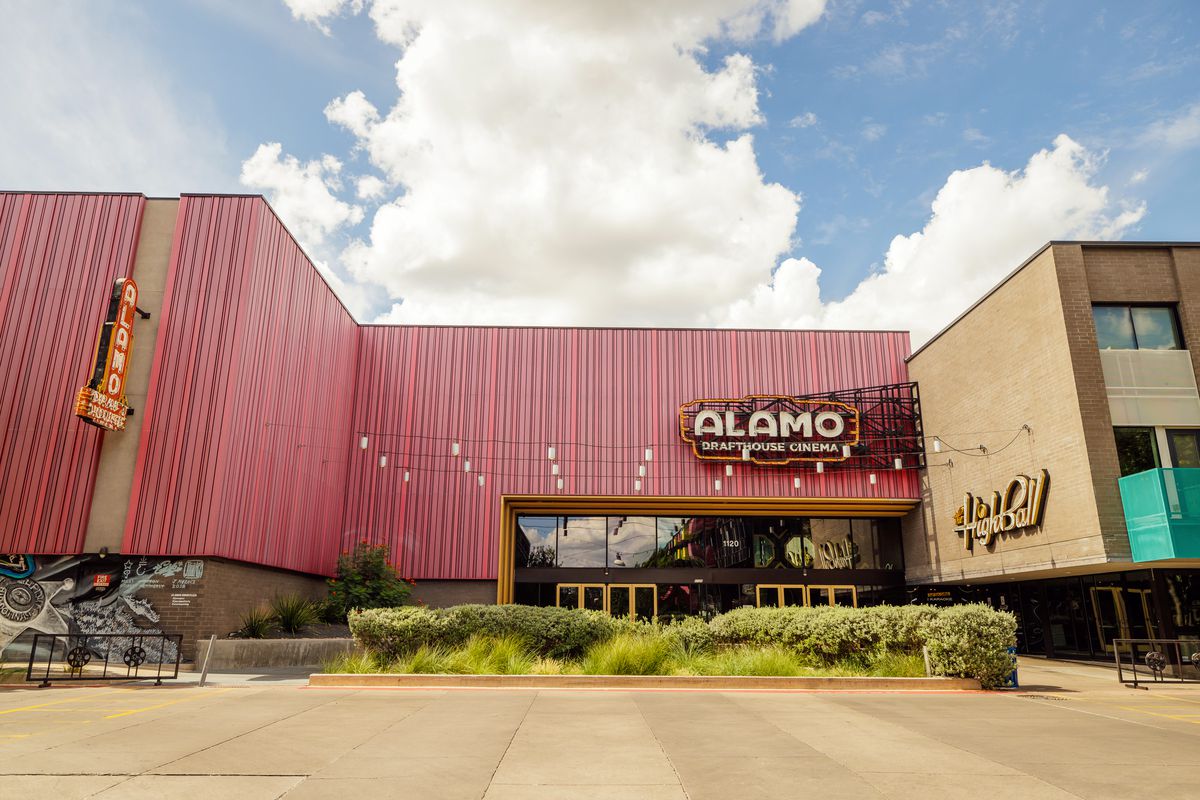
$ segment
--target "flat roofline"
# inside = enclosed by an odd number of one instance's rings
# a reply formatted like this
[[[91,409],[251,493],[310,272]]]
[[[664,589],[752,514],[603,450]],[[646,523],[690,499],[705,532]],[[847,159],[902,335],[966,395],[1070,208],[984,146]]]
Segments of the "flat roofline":
[[[537,330],[607,330],[654,331],[740,332],[789,333],[816,333],[820,334],[851,333],[873,333],[910,335],[910,331],[898,329],[789,328],[753,328],[713,327],[614,325],[610,326],[598,325],[503,325],[471,324],[385,323],[359,323],[360,327],[385,328],[427,328],[448,329],[446,328]]]
[[[1050,240],[1039,248],[1016,268],[1009,273],[994,286],[919,347],[904,360],[908,363],[962,320],[1048,249],[1055,246],[1077,246],[1089,248],[1191,248],[1200,247],[1200,242],[1192,241],[1096,241],[1074,240]]]

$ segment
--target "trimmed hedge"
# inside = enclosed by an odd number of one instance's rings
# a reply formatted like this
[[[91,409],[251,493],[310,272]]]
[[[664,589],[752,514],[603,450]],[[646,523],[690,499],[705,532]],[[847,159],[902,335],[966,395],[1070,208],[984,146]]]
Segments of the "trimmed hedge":
[[[592,645],[610,638],[620,631],[639,629],[638,625],[627,620],[617,619],[601,612],[552,607],[540,607],[520,605],[462,605],[441,609],[406,607],[391,609],[372,609],[350,613],[349,622],[352,636],[368,650],[393,658],[409,653],[423,645],[457,646],[476,635],[500,637],[511,636],[522,639],[531,650],[541,656],[555,658],[572,658],[580,656]]]
[[[981,605],[947,607],[913,606],[778,608],[741,608],[716,617],[710,623],[693,617],[669,624],[648,624],[613,618],[601,612],[552,607],[464,605],[443,609],[405,607],[351,612],[349,619],[352,636],[368,650],[390,660],[405,656],[424,646],[458,646],[475,636],[516,637],[540,657],[577,659],[594,646],[625,632],[661,637],[666,645],[693,654],[710,653],[719,648],[772,648],[783,647],[817,663],[854,662],[867,666],[890,654],[919,654],[927,646],[934,674],[977,678],[986,689],[1000,685],[1012,668],[1006,648],[1015,644],[1016,621],[1012,614]]]

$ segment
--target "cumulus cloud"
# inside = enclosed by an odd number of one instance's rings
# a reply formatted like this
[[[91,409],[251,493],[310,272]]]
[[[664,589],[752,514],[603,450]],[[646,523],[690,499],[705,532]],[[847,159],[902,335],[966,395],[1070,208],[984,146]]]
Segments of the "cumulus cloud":
[[[300,239],[310,247],[319,248],[327,235],[345,225],[361,223],[364,213],[362,208],[340,200],[332,193],[341,187],[340,177],[341,161],[327,154],[318,160],[302,163],[293,156],[283,156],[281,143],[267,143],[259,146],[253,155],[243,163],[241,177],[243,184],[269,193],[275,209]]]
[[[923,229],[893,239],[880,268],[843,299],[821,298],[820,267],[808,258],[786,258],[793,252],[800,195],[763,178],[751,134],[761,120],[755,62],[736,51],[715,65],[702,59],[707,44],[791,35],[820,14],[820,3],[753,0],[619,0],[597,3],[378,0],[369,8],[379,36],[399,49],[396,77],[400,98],[389,108],[378,106],[360,90],[332,100],[325,109],[327,120],[354,135],[353,154],[373,169],[346,188],[374,209],[365,230],[340,253],[340,265],[359,286],[380,286],[386,299],[373,303],[380,319],[393,322],[914,328],[916,344],[941,327],[1049,238],[1116,238],[1140,221],[1145,207],[1123,205],[1094,180],[1101,157],[1064,135],[1012,172],[985,163],[952,173],[937,194]],[[272,143],[247,162],[246,179],[271,190],[285,220],[295,213],[319,238],[356,221],[361,207],[337,198],[338,170],[321,160],[301,164]],[[806,112],[791,122],[797,128],[817,122]],[[286,212],[280,197],[296,198],[295,212]],[[883,136],[883,127],[864,129],[864,136]]]
[[[808,259],[786,259],[768,284],[757,287],[751,296],[734,304],[720,322],[736,325],[761,325],[765,320],[782,327],[885,328],[912,329],[914,346],[920,344],[964,310],[1046,241],[1057,238],[1116,239],[1143,218],[1144,204],[1122,208],[1109,197],[1108,188],[1091,183],[1101,159],[1066,135],[1059,135],[1051,147],[1034,154],[1022,170],[1007,172],[988,164],[952,173],[932,203],[930,218],[921,231],[892,239],[882,270],[862,281],[846,299],[825,303],[820,296],[820,268]]]
[[[226,152],[224,130],[209,99],[172,82],[168,66],[143,43],[152,38],[148,21],[135,5],[55,2],[5,2],[0,30],[0,50],[9,66],[0,85],[0,106],[5,112],[0,129],[0,176],[6,187],[30,190],[140,191],[157,195],[174,195],[182,191],[228,191],[236,187],[236,160]]]
[[[809,110],[803,113],[795,116],[789,121],[789,126],[795,128],[805,128],[814,126],[818,121],[817,115]]]
[[[397,192],[375,210],[367,236],[346,248],[341,262],[355,279],[384,287],[395,303],[387,318],[407,322],[524,322],[546,324],[687,324],[716,297],[735,295],[761,278],[790,246],[800,198],[785,187],[762,180],[750,130],[761,122],[755,62],[736,51],[711,68],[700,61],[706,42],[789,37],[818,18],[825,5],[818,0],[689,0],[582,3],[380,0],[369,8],[379,36],[402,50],[395,72],[401,96],[392,108],[379,108],[359,90],[334,100],[326,107],[326,119],[357,137],[355,147]]]

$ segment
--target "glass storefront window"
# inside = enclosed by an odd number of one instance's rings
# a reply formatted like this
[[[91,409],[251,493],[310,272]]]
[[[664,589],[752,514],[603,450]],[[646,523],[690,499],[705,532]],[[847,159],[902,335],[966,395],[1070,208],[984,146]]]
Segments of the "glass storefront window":
[[[1099,349],[1136,349],[1136,342],[1129,308],[1124,306],[1094,306],[1093,312]]]
[[[1149,427],[1129,427],[1121,426],[1114,429],[1120,472],[1122,477],[1159,467],[1160,462],[1154,429]]]
[[[559,567],[606,567],[607,517],[565,517],[559,534],[557,554]]]
[[[518,529],[516,551],[516,565],[524,567],[557,567],[557,542],[560,517],[541,517],[523,516],[518,518]]]
[[[655,517],[608,517],[608,566],[617,568],[632,567],[642,567],[653,564],[657,549],[657,526]]]

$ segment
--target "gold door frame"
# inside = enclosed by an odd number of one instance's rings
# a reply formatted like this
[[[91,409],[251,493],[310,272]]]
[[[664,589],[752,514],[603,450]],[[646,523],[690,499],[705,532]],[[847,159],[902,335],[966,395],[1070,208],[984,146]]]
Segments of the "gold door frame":
[[[761,601],[762,590],[765,589],[773,590],[777,592],[778,605],[774,607],[806,607],[808,604],[808,596],[805,584],[767,584],[756,584],[755,593],[756,607],[763,607]],[[784,599],[784,590],[789,589],[797,589],[801,591],[801,595],[804,600],[803,606],[786,606]]]
[[[648,588],[652,590],[652,612],[651,619],[658,619],[658,584],[634,583],[614,583],[606,585],[605,600],[606,612],[612,615],[611,593],[613,589],[628,589],[630,593],[630,608],[629,619],[636,619],[636,589],[644,589]]]
[[[829,602],[820,604],[823,605],[836,606],[835,599],[835,592],[838,590],[850,590],[852,599],[852,607],[857,608],[857,587],[854,585],[841,585],[809,584],[806,589],[806,605],[812,607],[816,605],[811,599],[811,593],[813,589],[822,589],[829,590]]]
[[[579,609],[583,609],[584,590],[588,588],[597,588],[601,589],[603,598],[603,612],[608,613],[608,598],[607,585],[602,583],[581,583],[565,582],[556,584],[555,595],[556,607],[561,607],[560,603],[561,599],[561,589],[565,587],[569,588],[573,587],[578,589],[578,600],[575,608]]]

